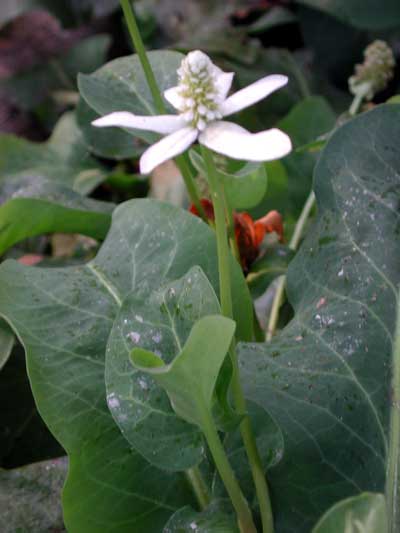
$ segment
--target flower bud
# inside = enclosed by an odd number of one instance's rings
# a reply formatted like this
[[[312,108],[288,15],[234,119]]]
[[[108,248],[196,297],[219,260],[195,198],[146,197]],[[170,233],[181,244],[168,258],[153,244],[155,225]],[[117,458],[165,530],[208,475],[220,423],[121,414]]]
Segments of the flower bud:
[[[355,66],[355,74],[349,78],[349,87],[352,94],[357,95],[361,93],[364,98],[368,100],[372,99],[376,93],[386,88],[388,82],[392,79],[394,74],[395,60],[392,50],[383,40],[375,40],[364,50],[364,62]]]

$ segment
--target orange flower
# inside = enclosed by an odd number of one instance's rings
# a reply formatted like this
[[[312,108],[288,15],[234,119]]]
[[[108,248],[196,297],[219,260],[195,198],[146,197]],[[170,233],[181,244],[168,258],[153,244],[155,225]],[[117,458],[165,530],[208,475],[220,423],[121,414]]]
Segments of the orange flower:
[[[253,219],[249,213],[245,212],[238,213],[234,212],[235,235],[240,255],[243,270],[247,272],[254,260],[258,257],[260,250],[260,246],[266,234],[274,232],[278,235],[279,241],[283,242],[283,223],[281,215],[278,211],[274,210],[268,213],[263,217],[255,221]],[[214,220],[214,210],[211,201],[207,199],[202,199],[201,203],[208,219]],[[190,212],[197,216],[200,216],[195,206],[190,205]]]

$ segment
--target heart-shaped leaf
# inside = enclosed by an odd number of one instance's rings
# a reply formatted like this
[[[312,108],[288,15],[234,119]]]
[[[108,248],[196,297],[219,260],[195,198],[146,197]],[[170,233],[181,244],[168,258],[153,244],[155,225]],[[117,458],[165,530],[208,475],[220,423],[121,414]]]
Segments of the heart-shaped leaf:
[[[321,519],[312,531],[312,533],[382,533],[388,530],[385,499],[382,494],[364,493],[361,495],[349,498],[334,505]]]
[[[187,469],[199,463],[204,458],[204,445],[202,434],[197,427],[187,423],[175,415],[167,395],[154,379],[132,367],[129,362],[130,351],[135,347],[150,351],[162,355],[166,363],[171,362],[181,351],[195,323],[203,316],[220,313],[219,302],[213,289],[206,277],[199,267],[194,267],[182,278],[155,291],[136,291],[126,298],[113,326],[108,343],[106,362],[106,380],[108,404],[111,412],[124,435],[134,447],[151,463],[166,470],[178,471]]]
[[[166,390],[174,410],[181,418],[202,428],[203,424],[205,411],[211,413],[213,395],[219,372],[232,341],[235,329],[235,322],[220,315],[205,316],[195,323],[181,352],[171,363],[165,364],[162,358],[152,352],[139,348],[134,348],[131,353],[131,359],[134,366],[138,369],[148,374]]]
[[[23,343],[27,354],[28,370],[34,396],[41,414],[49,427],[68,453],[70,462],[68,480],[63,494],[64,516],[67,528],[72,531],[92,533],[117,527],[120,533],[131,532],[133,527],[143,531],[160,531],[173,512],[192,501],[185,476],[181,474],[168,474],[153,467],[131,448],[116,426],[107,406],[104,378],[104,360],[107,342],[114,320],[125,297],[138,287],[158,287],[182,276],[196,264],[202,268],[214,287],[218,288],[215,238],[212,230],[199,219],[177,208],[151,200],[134,200],[121,205],[114,212],[112,225],[107,238],[94,261],[77,267],[53,268],[26,267],[14,261],[6,261],[0,268],[0,315],[5,317]],[[252,331],[250,298],[239,266],[232,259],[234,299],[242,336],[248,337]]]
[[[139,59],[137,55],[133,55],[114,60],[105,65],[91,75],[80,75],[78,79],[79,90],[86,103],[99,115],[103,115],[117,111],[127,111],[140,115],[155,115],[155,108],[149,87]],[[162,92],[177,84],[177,71],[184,56],[177,52],[160,50],[149,52],[148,57],[159,88]],[[135,130],[126,130],[131,134],[149,143],[153,142],[159,137],[152,133]]]
[[[394,406],[390,400],[390,370],[400,274],[399,219],[400,169],[400,105],[386,105],[353,119],[335,132],[323,152],[315,173],[315,191],[318,207],[318,219],[288,270],[288,297],[295,311],[295,318],[272,343],[242,346],[240,359],[242,376],[247,396],[269,411],[284,432],[285,458],[270,473],[269,479],[275,496],[277,529],[281,531],[299,533],[308,530],[331,504],[362,491],[383,491],[387,466],[389,419]]]

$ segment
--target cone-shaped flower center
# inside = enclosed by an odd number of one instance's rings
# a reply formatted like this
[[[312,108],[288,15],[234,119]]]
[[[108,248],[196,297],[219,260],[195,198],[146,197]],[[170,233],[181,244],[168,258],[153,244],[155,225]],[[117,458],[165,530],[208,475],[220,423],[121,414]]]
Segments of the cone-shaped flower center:
[[[178,70],[179,84],[178,94],[182,99],[181,108],[180,110],[187,122],[195,128],[201,131],[205,129],[207,123],[214,120],[221,118],[221,114],[218,109],[220,102],[220,96],[217,84],[217,79],[219,70],[211,61],[207,55],[199,51],[195,51],[188,54],[182,62],[181,66]]]

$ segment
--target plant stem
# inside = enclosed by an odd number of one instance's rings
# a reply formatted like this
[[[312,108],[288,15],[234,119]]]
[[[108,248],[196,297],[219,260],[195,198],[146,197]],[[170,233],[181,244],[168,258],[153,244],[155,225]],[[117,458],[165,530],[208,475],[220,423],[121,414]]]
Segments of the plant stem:
[[[200,509],[203,510],[209,505],[210,499],[208,488],[198,467],[194,467],[184,471],[192,487],[194,493],[197,499]]]
[[[146,80],[152,95],[154,103],[157,113],[162,114],[166,114],[166,108],[161,93],[151,66],[143,43],[130,0],[120,0],[121,6],[127,23],[128,29],[145,75]],[[177,165],[186,185],[191,202],[196,206],[196,208],[203,220],[207,221],[200,199],[199,193],[186,158],[183,156],[178,156],[175,160]]]
[[[207,408],[204,407],[202,415],[202,428],[216,466],[236,512],[241,533],[257,533],[248,504],[241,490],[227,457],[214,422]]]
[[[147,56],[145,48],[143,43],[130,0],[120,0],[121,5],[133,43],[140,60],[146,79],[150,89],[157,112],[161,114],[165,112],[165,107],[154,74]]]
[[[228,226],[228,232],[231,251],[234,257],[235,257],[239,264],[241,264],[240,252],[239,249],[235,231],[235,223],[233,214],[233,210],[230,207],[228,201],[224,192],[223,187],[221,193],[222,191],[225,212]]]
[[[400,526],[400,298],[398,299],[397,318],[393,356],[391,413],[388,460],[386,480],[386,497],[388,521],[388,533],[398,533]]]
[[[224,316],[233,318],[230,273],[230,255],[226,225],[224,203],[223,187],[217,175],[212,155],[208,149],[202,146],[202,154],[206,167],[214,209],[216,229],[219,273],[221,310]],[[273,533],[273,518],[268,488],[249,417],[245,415],[240,425],[241,434],[248,458],[257,494],[264,533]],[[245,398],[241,387],[237,356],[233,345],[230,352],[233,369],[232,378],[232,395],[237,412],[245,414],[247,411]]]
[[[267,328],[266,340],[270,341],[274,335],[276,330],[279,317],[280,308],[284,300],[284,295],[286,284],[286,276],[279,277],[279,280],[276,289],[275,295]],[[301,213],[296,225],[291,239],[289,243],[289,248],[293,250],[297,250],[299,244],[303,234],[305,226],[309,217],[311,211],[315,203],[315,195],[313,191],[311,191],[304,205]]]

